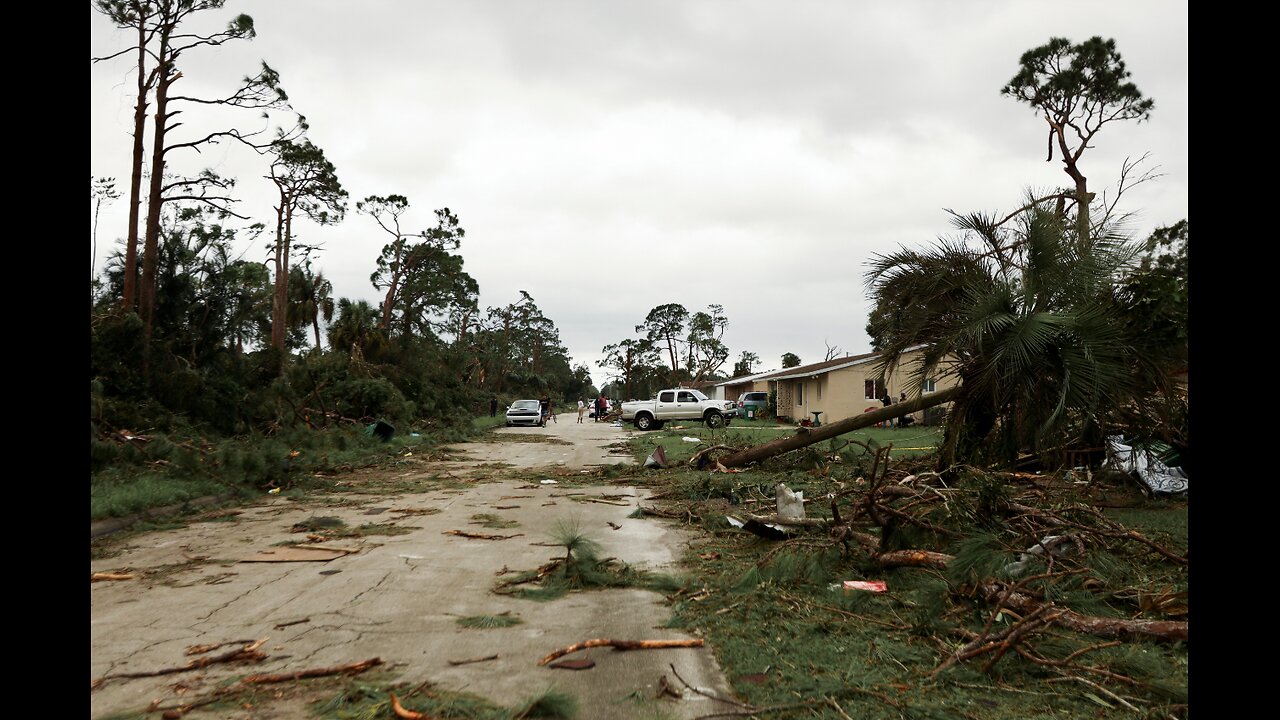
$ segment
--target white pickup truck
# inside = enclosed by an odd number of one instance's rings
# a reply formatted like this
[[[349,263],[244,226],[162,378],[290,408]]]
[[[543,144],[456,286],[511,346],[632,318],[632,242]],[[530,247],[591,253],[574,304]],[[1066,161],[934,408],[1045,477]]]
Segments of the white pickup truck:
[[[633,423],[636,428],[643,431],[661,428],[666,421],[688,420],[705,422],[708,427],[714,429],[727,426],[738,410],[732,401],[712,400],[697,389],[675,388],[659,391],[654,399],[645,401],[631,401],[622,403],[622,421]]]

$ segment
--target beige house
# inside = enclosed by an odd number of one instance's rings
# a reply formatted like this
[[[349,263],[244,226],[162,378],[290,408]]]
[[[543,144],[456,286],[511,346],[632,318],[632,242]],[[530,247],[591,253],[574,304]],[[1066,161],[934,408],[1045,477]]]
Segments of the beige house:
[[[922,358],[919,350],[908,352],[893,372],[881,380],[878,364],[882,354],[878,352],[830,360],[818,363],[785,369],[755,380],[767,384],[769,390],[777,390],[778,416],[798,422],[803,419],[813,420],[816,412],[820,412],[819,421],[825,424],[884,407],[881,398],[886,392],[896,403],[902,392],[908,392],[908,398],[915,397],[914,393],[907,391],[907,380]],[[927,395],[956,385],[953,377],[928,379],[920,390]],[[917,423],[922,421],[923,411],[912,414]]]
[[[768,392],[773,388],[764,378],[777,373],[777,369],[729,379],[715,384],[712,391],[706,391],[709,397],[720,400],[736,401],[744,394],[750,392]]]

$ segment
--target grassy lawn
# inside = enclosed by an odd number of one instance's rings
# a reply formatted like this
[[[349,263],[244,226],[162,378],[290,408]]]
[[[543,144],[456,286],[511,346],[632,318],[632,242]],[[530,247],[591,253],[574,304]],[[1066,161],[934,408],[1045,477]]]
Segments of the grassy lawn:
[[[745,448],[795,434],[797,427],[761,421],[735,421],[726,428],[711,431],[702,423],[667,424],[661,430],[639,433],[630,441],[637,460],[642,462],[658,445],[662,445],[667,458],[674,463],[684,463],[696,452],[711,445],[727,445],[740,448]],[[863,428],[812,446],[820,450],[836,452],[836,448],[848,448],[849,441],[883,447],[891,445],[890,455],[893,459],[925,455],[933,451],[941,438],[941,427],[911,427],[905,429]],[[699,438],[697,443],[688,441],[683,438]]]

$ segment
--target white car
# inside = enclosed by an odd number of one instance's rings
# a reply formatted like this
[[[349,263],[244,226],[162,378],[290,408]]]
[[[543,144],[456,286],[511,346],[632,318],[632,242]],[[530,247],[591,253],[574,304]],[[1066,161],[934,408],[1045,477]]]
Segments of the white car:
[[[506,427],[522,426],[545,427],[545,422],[541,413],[541,404],[539,400],[526,399],[513,402],[506,412]]]

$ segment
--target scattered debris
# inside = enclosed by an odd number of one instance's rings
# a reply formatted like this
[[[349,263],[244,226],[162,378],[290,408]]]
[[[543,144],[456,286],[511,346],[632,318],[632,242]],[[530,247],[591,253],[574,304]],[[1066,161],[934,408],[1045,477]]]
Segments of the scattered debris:
[[[188,656],[194,655],[203,654],[222,647],[230,645],[245,645],[256,642],[252,639],[246,639],[203,645],[194,645],[187,648],[184,654]]]
[[[655,699],[669,696],[675,699],[683,699],[683,692],[671,686],[664,673],[659,679],[658,689],[655,695]]]
[[[291,673],[250,675],[242,678],[241,682],[245,684],[266,684],[284,682],[295,680],[343,674],[354,675],[361,673],[372,667],[383,664],[381,658],[375,657],[360,662],[344,665],[322,668],[314,668]]]
[[[650,455],[646,459],[643,464],[644,467],[649,468],[666,469],[669,465],[665,454],[665,450],[662,445],[658,445]]]
[[[503,540],[521,536],[524,534],[522,533],[511,535],[495,535],[471,533],[458,530],[449,530],[442,533],[448,535],[454,535],[467,538],[491,540]]]
[[[287,627],[298,624],[309,622],[311,618],[307,617],[301,619],[277,624],[272,628],[278,630]]]
[[[516,505],[495,505],[494,508],[502,510],[513,509],[518,509],[522,506]]]
[[[702,442],[701,438],[695,437],[683,436],[682,439],[683,441],[688,442],[698,443]]]
[[[621,529],[622,526],[619,524],[608,521],[607,520],[607,524],[615,531]]]
[[[257,641],[246,644],[239,648],[217,656],[196,658],[192,660],[183,666],[151,671],[112,674],[100,677],[91,682],[91,689],[96,689],[102,686],[107,679],[152,677],[189,671],[220,663],[256,663],[266,659],[268,655],[258,650],[266,641],[267,637]]]
[[[703,647],[704,639],[661,640],[620,640],[600,638],[591,639],[556,650],[539,660],[538,665],[545,665],[558,658],[585,649],[596,647],[610,647],[620,651],[643,649],[686,648]]]
[[[493,654],[493,655],[471,658],[463,660],[446,660],[449,664],[454,666],[475,663],[499,659],[499,654]]]
[[[542,486],[543,485],[558,484],[558,481],[557,481],[553,479],[545,479],[541,481]]]
[[[1049,535],[1023,553],[1019,554],[1017,561],[1006,565],[1003,571],[1010,577],[1018,577],[1026,571],[1031,561],[1046,554],[1052,554],[1058,547],[1074,539],[1071,535]]]
[[[1189,477],[1181,467],[1171,467],[1162,460],[1157,451],[1160,448],[1149,448],[1126,444],[1121,436],[1109,436],[1106,443],[1108,463],[1123,472],[1135,474],[1151,493],[1174,494],[1188,492]]]
[[[842,587],[845,591],[852,590],[858,590],[878,593],[887,591],[887,585],[885,581],[865,581],[849,580],[843,582]]]
[[[389,441],[393,437],[395,430],[394,426],[382,420],[378,420],[377,422],[366,427],[366,435],[375,436],[385,442]]]
[[[358,551],[354,549],[345,549],[314,546],[288,546],[267,550],[261,550],[253,555],[239,560],[239,562],[326,562]]]
[[[394,513],[399,513],[407,516],[412,515],[433,515],[442,512],[439,508],[422,507],[420,508],[414,507],[409,508],[393,509],[390,511]]]
[[[726,516],[726,520],[733,526],[747,531],[764,538],[772,540],[784,540],[790,537],[789,529],[779,524],[762,522],[753,518],[748,518],[745,522],[732,516]]]
[[[367,510],[363,515],[377,515],[382,513],[390,509],[386,507],[375,507]]]
[[[499,500],[518,499],[527,499],[535,496],[519,495],[506,495],[500,497]],[[536,486],[520,486],[523,487],[538,487]]]
[[[789,519],[801,519],[806,517],[804,505],[803,491],[791,491],[785,484],[780,482],[776,487],[776,494],[777,514],[781,517]]]
[[[292,525],[289,531],[294,533],[338,529],[346,527],[347,523],[340,518],[329,516],[312,517]]]
[[[435,720],[423,713],[406,709],[400,703],[398,698],[394,693],[390,693],[390,701],[392,710],[395,716],[404,720]]]
[[[550,667],[554,668],[574,670],[583,670],[593,668],[595,665],[594,661],[587,659],[571,660],[573,659],[551,663]]]
[[[91,582],[110,581],[120,581],[133,579],[135,575],[131,573],[118,573],[96,572],[91,574]]]

